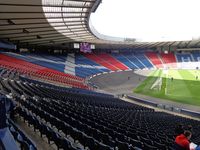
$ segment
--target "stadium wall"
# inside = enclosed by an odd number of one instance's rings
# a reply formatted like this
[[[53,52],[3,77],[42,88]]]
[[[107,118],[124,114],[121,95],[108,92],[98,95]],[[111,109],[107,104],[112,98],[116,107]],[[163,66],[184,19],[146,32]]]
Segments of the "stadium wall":
[[[144,104],[159,108],[166,110],[171,111],[182,114],[194,117],[200,118],[200,112],[192,111],[187,109],[174,107],[175,106],[170,106],[165,104],[161,104],[154,102],[148,100],[133,96],[125,95],[125,97],[134,101]]]

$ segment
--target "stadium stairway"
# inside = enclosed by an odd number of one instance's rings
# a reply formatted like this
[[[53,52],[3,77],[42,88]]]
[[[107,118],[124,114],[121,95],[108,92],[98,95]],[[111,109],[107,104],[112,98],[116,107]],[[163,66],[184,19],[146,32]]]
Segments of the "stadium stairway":
[[[70,74],[76,75],[75,72],[75,61],[74,54],[69,54],[66,56],[65,67],[64,72]]]
[[[163,68],[163,66],[162,62],[159,57],[155,52],[146,52],[145,54],[149,59],[152,63],[152,65],[153,63],[155,67],[159,68]]]
[[[166,65],[168,67],[172,68],[176,68],[177,67],[176,62],[176,58],[174,54],[172,53],[164,54],[166,53],[161,53],[160,55],[164,63],[164,65]]]

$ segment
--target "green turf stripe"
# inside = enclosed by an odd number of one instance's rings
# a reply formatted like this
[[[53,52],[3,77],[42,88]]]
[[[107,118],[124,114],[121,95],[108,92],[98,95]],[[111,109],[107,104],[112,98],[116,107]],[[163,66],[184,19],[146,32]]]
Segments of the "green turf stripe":
[[[187,84],[187,86],[190,91],[191,95],[190,94],[191,98],[195,98],[199,99],[199,91],[200,93],[199,89],[200,81],[198,80],[196,80],[196,75],[194,74],[196,74],[194,70],[189,70],[183,74],[185,76],[183,77],[187,79],[183,81]],[[191,78],[186,78],[186,77],[190,77]]]
[[[195,105],[199,105],[200,107],[200,79],[196,80],[196,75],[199,75],[200,78],[200,71],[194,70],[162,70],[156,70],[150,74],[150,76],[135,89],[136,92],[151,96],[160,98],[169,99],[173,101],[189,104]],[[159,77],[163,77],[162,82],[161,90],[160,91],[156,89],[151,89],[151,87]],[[166,89],[167,93],[165,96],[165,87],[167,90]],[[172,82],[171,77],[175,78]]]
[[[178,71],[170,70],[170,76],[174,78],[174,79],[172,82],[171,79],[168,79],[168,81],[167,94],[165,95],[173,97],[177,97],[179,98],[184,96],[187,97],[189,96],[190,98],[191,94],[191,93],[187,86],[187,82],[186,84],[185,80],[180,80],[183,79],[184,79],[186,72],[184,71],[185,72],[180,71],[180,72]]]

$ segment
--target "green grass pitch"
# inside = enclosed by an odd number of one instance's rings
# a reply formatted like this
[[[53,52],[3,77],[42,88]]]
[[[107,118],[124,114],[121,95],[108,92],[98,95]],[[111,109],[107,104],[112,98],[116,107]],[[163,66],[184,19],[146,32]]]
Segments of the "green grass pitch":
[[[134,89],[134,92],[150,96],[164,99],[168,99],[173,101],[187,104],[196,105],[200,106],[200,71],[198,70],[156,70],[152,72],[151,72],[147,78],[147,79],[142,82],[138,87]]]

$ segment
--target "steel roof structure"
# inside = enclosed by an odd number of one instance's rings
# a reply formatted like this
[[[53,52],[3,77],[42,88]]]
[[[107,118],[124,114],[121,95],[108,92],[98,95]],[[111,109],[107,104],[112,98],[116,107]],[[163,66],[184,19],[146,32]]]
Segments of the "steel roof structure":
[[[94,43],[99,46],[104,45],[115,47],[116,46],[123,47],[127,46],[133,48],[150,48],[170,46],[174,46],[180,48],[198,48],[200,45],[200,40],[184,41],[162,42],[137,42],[133,40],[122,39],[119,41],[110,39],[103,36],[99,36],[92,28],[89,22],[90,14],[95,11],[101,2],[101,0],[0,0],[0,39],[3,39],[9,41],[22,47],[49,47],[54,46],[61,47],[66,44],[72,42],[85,42]]]

